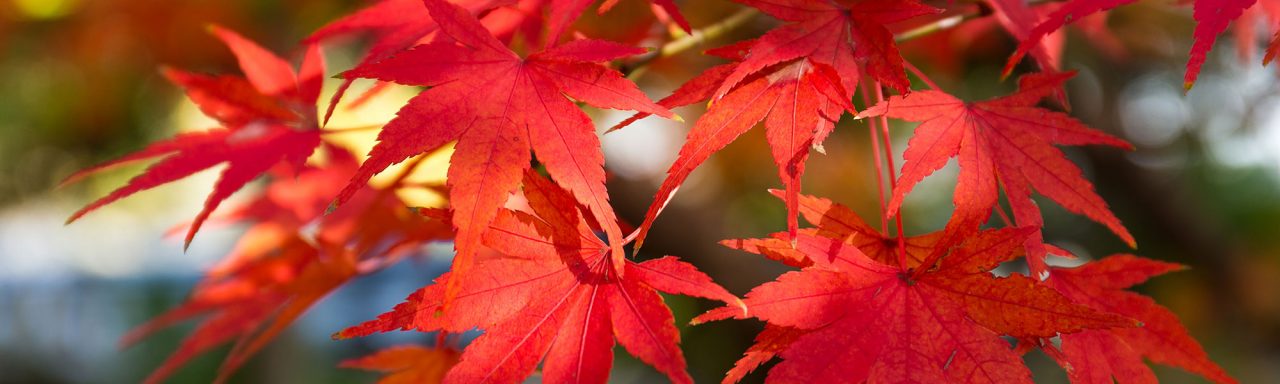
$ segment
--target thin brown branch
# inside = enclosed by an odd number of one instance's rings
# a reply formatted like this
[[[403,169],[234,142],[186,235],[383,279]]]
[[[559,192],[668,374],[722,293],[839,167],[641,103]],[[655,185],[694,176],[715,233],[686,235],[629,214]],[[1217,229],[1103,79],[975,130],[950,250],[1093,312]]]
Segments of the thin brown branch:
[[[634,80],[644,75],[649,64],[659,59],[673,56],[704,44],[744,25],[761,13],[753,8],[744,8],[717,23],[692,31],[692,33],[671,41],[665,44],[659,48],[644,55],[634,62],[623,67],[622,72],[626,74],[628,79]]]

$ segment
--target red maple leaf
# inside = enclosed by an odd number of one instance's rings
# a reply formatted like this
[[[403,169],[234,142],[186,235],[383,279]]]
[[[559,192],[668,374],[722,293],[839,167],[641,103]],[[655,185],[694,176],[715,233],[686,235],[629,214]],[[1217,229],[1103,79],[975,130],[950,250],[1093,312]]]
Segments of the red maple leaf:
[[[798,206],[800,214],[816,228],[799,229],[799,233],[808,236],[818,236],[833,239],[855,247],[869,258],[886,265],[899,265],[899,256],[908,268],[915,268],[925,262],[937,246],[943,232],[935,232],[923,235],[906,237],[900,244],[897,237],[889,237],[871,227],[849,208],[824,198],[800,194]],[[720,243],[728,247],[762,255],[800,269],[812,265],[807,256],[793,246],[785,232],[772,234],[770,238],[725,240]],[[773,195],[783,198],[782,193],[773,189]],[[900,245],[904,251],[899,252]]]
[[[1194,33],[1195,41],[1190,52],[1190,57],[1184,77],[1184,87],[1189,90],[1194,84],[1211,48],[1218,35],[1225,31],[1228,25],[1258,0],[1194,0],[1194,18],[1197,22]],[[1060,7],[1041,21],[1025,37],[1014,54],[1007,63],[1004,71],[1007,75],[1028,51],[1035,47],[1043,37],[1076,20],[1126,4],[1132,3],[1136,0],[1073,0]]]
[[[323,58],[317,46],[309,46],[300,71],[296,73],[288,62],[229,30],[213,26],[211,32],[229,46],[238,59],[246,78],[195,74],[167,68],[163,72],[168,79],[186,90],[188,96],[205,114],[221,123],[222,127],[199,132],[181,134],[172,139],[154,143],[141,150],[78,172],[68,177],[62,184],[73,183],[91,174],[123,164],[159,157],[163,158],[120,188],[82,208],[69,218],[71,222],[96,209],[136,193],[180,179],[222,163],[227,163],[201,211],[189,227],[184,243],[187,247],[205,220],[223,201],[246,184],[278,164],[298,169],[320,143],[320,134],[316,121],[316,104],[324,74]]]
[[[1151,299],[1124,289],[1171,271],[1180,270],[1183,266],[1123,254],[1115,255],[1074,268],[1053,268],[1046,283],[1076,302],[1098,310],[1122,315],[1141,321],[1142,327],[1084,331],[1061,336],[1061,354],[1050,354],[1059,356],[1073,383],[1098,383],[1115,381],[1125,383],[1155,383],[1157,378],[1142,359],[1184,369],[1218,383],[1236,383],[1234,379],[1210,360],[1202,348],[1188,333],[1174,314]]]
[[[314,43],[331,39],[341,36],[363,33],[372,35],[373,40],[360,63],[368,63],[382,60],[422,42],[425,37],[438,30],[438,25],[426,11],[421,0],[383,0],[332,22],[318,29],[305,39],[305,43]],[[465,8],[472,13],[480,13],[513,2],[513,0],[456,0],[451,2]]]
[[[378,380],[377,384],[409,384],[438,383],[442,381],[447,371],[457,363],[459,356],[458,351],[448,347],[437,347],[431,348],[414,345],[404,345],[382,349],[371,355],[342,361],[338,367],[384,372],[385,376]]]
[[[606,41],[579,40],[521,58],[484,29],[466,10],[440,0],[425,0],[428,9],[444,33],[453,40],[425,44],[388,59],[352,70],[352,75],[430,87],[408,103],[379,133],[379,142],[346,189],[338,197],[335,204],[339,204],[365,185],[367,180],[390,165],[457,140],[448,175],[453,223],[457,229],[454,274],[465,273],[487,227],[519,182],[521,172],[530,166],[530,149],[534,150],[550,175],[569,190],[591,212],[603,228],[614,251],[615,265],[621,269],[622,237],[604,187],[603,155],[590,118],[565,96],[599,107],[636,110],[672,117],[670,111],[651,102],[633,83],[598,63],[644,51]]]
[[[1021,359],[1000,336],[1054,335],[1087,329],[1134,326],[1134,321],[1072,303],[1066,297],[1026,276],[1015,274],[1000,278],[989,273],[994,267],[1017,256],[1030,228],[980,231],[934,264],[903,270],[870,259],[855,247],[830,238],[799,234],[797,247],[814,265],[753,289],[744,301],[748,309],[746,316],[731,307],[713,310],[694,321],[755,317],[774,327],[774,335],[759,338],[762,345],[753,348],[735,370],[747,371],[774,354],[783,359],[768,375],[769,382],[942,382],[1031,383],[1031,376]]]
[[[1039,210],[1029,195],[1033,189],[1070,210],[1103,224],[1133,247],[1133,238],[1094,190],[1092,184],[1083,178],[1082,172],[1053,145],[1075,145],[1098,144],[1132,149],[1128,143],[1091,128],[1063,113],[1036,107],[1041,99],[1055,91],[1075,73],[1039,74],[1024,76],[1019,83],[1019,90],[1011,95],[980,102],[967,102],[937,90],[918,91],[906,96],[895,96],[860,113],[859,117],[882,115],[921,123],[916,129],[904,154],[905,163],[888,207],[889,217],[897,214],[905,197],[919,181],[943,166],[952,157],[958,157],[960,172],[953,201],[957,209],[940,242],[945,244],[954,243],[986,221],[997,203],[999,187],[1003,187],[1018,225],[1039,228],[1044,225]],[[1033,274],[1040,276],[1045,270],[1045,250],[1039,232],[1028,239],[1028,260]]]
[[[313,44],[334,39],[338,37],[360,33],[372,35],[373,40],[358,64],[365,65],[385,59],[412,47],[417,44],[430,42],[439,28],[437,24],[426,11],[421,0],[384,0],[334,21],[318,29],[305,39],[304,43]],[[489,11],[497,7],[513,2],[515,0],[457,0],[453,2],[477,14]],[[332,97],[324,117],[325,123],[329,120],[339,102],[356,78],[349,77],[344,80]],[[350,107],[358,107],[386,88],[390,83],[380,82],[350,103]],[[515,28],[509,23],[503,23],[504,28],[493,32],[504,36]]]
[[[720,86],[715,94],[718,99],[749,77],[774,65],[802,58],[832,67],[841,77],[845,89],[853,89],[861,75],[865,73],[903,93],[909,92],[909,84],[893,35],[884,25],[941,11],[912,0],[871,0],[865,1],[831,0],[737,0],[787,22],[759,38],[739,66]]]
[[[329,198],[357,166],[355,158],[339,150],[327,152],[330,162],[325,168],[304,168],[294,176],[285,175],[269,185],[260,197],[235,210],[224,219],[252,224],[234,248],[218,265],[211,269],[183,304],[137,327],[122,338],[122,345],[133,344],[155,332],[193,318],[205,317],[195,329],[146,381],[152,383],[161,382],[192,358],[217,346],[234,340],[235,344],[219,371],[219,380],[223,380],[289,326],[314,304],[351,279],[392,264],[421,242],[448,238],[451,234],[447,224],[425,220],[405,210],[403,202],[389,197],[389,190],[367,190],[352,202],[365,210],[345,210],[321,217]]]
[[[713,68],[683,86],[661,103],[669,108],[708,99],[714,100],[711,107],[694,125],[647,212],[636,241],[637,247],[641,246],[649,229],[679,187],[692,171],[743,133],[763,120],[778,173],[787,191],[788,231],[794,235],[798,227],[796,212],[801,178],[810,148],[820,145],[845,110],[853,111],[849,96],[864,71],[905,93],[909,87],[892,33],[883,25],[938,11],[913,1],[864,1],[849,5],[831,1],[783,1],[777,2],[741,0],[788,23],[748,43],[733,46],[738,63]]]
[[[365,64],[384,59],[420,43],[439,27],[423,9],[422,0],[383,0],[377,3],[334,21],[313,32],[305,41],[316,42],[357,33],[368,33],[374,35],[374,41],[361,61]],[[500,12],[496,15],[487,15],[485,19],[516,18],[516,14],[536,14],[547,13],[547,41],[554,43],[595,0],[451,0],[450,2],[467,9],[475,15],[491,10],[514,7],[520,11]],[[505,26],[494,33],[504,36],[519,29],[540,29],[541,17],[522,17],[514,24],[509,20],[490,20],[492,24]],[[672,0],[652,0],[653,4],[659,7],[687,32],[691,32],[690,27]],[[602,14],[608,11],[616,4],[618,0],[605,0],[597,9]],[[533,25],[518,26],[525,23]]]
[[[379,318],[337,333],[334,337],[345,338],[395,330],[406,330],[459,332],[478,327],[486,332],[465,349],[458,365],[447,376],[445,382],[469,383],[474,382],[517,383],[525,379],[545,357],[542,374],[545,382],[606,382],[612,362],[612,351],[615,340],[636,357],[667,375],[673,382],[690,383],[673,318],[656,291],[715,299],[737,306],[742,303],[691,265],[670,256],[638,263],[625,261],[625,274],[617,274],[610,248],[598,239],[568,192],[531,172],[526,175],[525,190],[532,213],[503,209],[485,236],[485,243],[503,255],[477,259],[475,270],[459,282],[461,291],[453,298],[455,304],[441,312],[445,297],[445,286],[458,275],[444,275]]]
[[[424,9],[422,0],[384,0],[323,26],[304,41],[312,43],[357,33],[370,34],[375,38],[359,65],[368,65],[392,56],[419,44],[429,43],[435,39],[438,25]],[[541,41],[545,46],[559,42],[560,37],[594,0],[451,0],[456,4],[477,15],[483,14],[482,22],[499,39],[505,41],[520,32],[531,45]],[[688,33],[692,31],[672,0],[653,0],[654,5],[658,6]],[[334,95],[325,117],[326,121],[355,78],[348,76]],[[354,106],[360,105],[385,88],[388,82],[380,82],[349,105]],[[597,10],[602,14],[611,9],[618,0],[605,0]],[[546,13],[546,39],[540,36],[544,28],[542,13]]]
[[[763,120],[779,177],[788,192],[789,229],[797,229],[795,212],[801,177],[811,148],[825,138],[845,109],[850,109],[846,92],[839,86],[839,79],[828,67],[801,59],[767,76],[757,77],[718,100],[695,124],[662,185],[642,224],[637,244],[642,244],[648,229],[671,197],[692,171],[739,136]],[[728,75],[733,65],[713,68],[679,89],[663,105],[675,104],[674,100],[691,103],[697,101],[689,94],[698,94],[704,100],[719,82],[707,81],[709,77]],[[711,86],[703,89],[693,89],[699,85]]]

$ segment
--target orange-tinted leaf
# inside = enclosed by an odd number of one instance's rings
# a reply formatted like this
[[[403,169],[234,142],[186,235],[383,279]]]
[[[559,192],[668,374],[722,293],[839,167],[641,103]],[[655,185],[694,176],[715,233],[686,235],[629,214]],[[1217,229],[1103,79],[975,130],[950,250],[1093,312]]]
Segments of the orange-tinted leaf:
[[[338,367],[384,372],[385,376],[378,380],[377,384],[405,384],[438,383],[442,381],[447,371],[457,363],[459,352],[450,348],[430,348],[413,345],[407,345],[387,348],[370,355],[359,358],[342,361]]]
[[[888,237],[872,228],[854,212],[847,207],[824,198],[806,195],[800,195],[800,213],[808,222],[818,227],[813,231],[815,235],[839,240],[852,245],[863,252],[867,257],[887,265],[897,265],[899,243],[897,237]],[[917,236],[908,236],[902,243],[908,267],[915,267],[921,264],[935,248],[942,234],[938,232]],[[776,191],[772,191],[776,197],[780,194]]]
[[[898,265],[900,244],[896,237],[888,237],[871,227],[849,208],[826,199],[807,195],[799,195],[799,212],[806,220],[818,227],[798,230],[801,235],[823,237],[845,243],[862,252],[866,257],[886,265]],[[813,264],[808,256],[794,247],[788,239],[787,232],[772,233],[772,238],[758,239],[735,239],[722,241],[721,244],[732,248],[762,255],[794,267],[803,268]],[[907,237],[900,242],[904,249],[902,253],[909,268],[917,267],[925,261],[937,247],[942,231]],[[770,190],[776,197],[785,198],[782,191]]]
[[[795,249],[785,234],[771,238],[747,239],[730,239],[721,241],[720,244],[730,248],[761,255],[793,267],[800,268],[806,267],[813,264],[804,254]],[[798,233],[813,234],[811,230],[803,229]]]

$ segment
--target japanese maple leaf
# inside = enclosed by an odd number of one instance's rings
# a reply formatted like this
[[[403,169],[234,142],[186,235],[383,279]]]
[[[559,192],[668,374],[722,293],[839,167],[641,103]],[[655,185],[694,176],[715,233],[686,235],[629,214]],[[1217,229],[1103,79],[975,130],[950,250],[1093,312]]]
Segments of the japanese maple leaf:
[[[1043,223],[1039,210],[1029,196],[1033,189],[1070,210],[1103,224],[1133,247],[1133,238],[1094,190],[1092,184],[1083,178],[1082,172],[1053,145],[1075,145],[1098,144],[1132,149],[1128,143],[1087,126],[1064,113],[1038,108],[1036,103],[1062,86],[1075,73],[1037,74],[1025,76],[1019,81],[1019,90],[1011,95],[980,102],[966,102],[937,90],[918,91],[906,96],[895,96],[861,113],[859,117],[883,115],[919,123],[904,154],[905,162],[888,208],[890,216],[897,214],[906,195],[919,181],[943,166],[953,157],[958,158],[960,173],[953,200],[957,210],[944,233],[943,243],[953,243],[986,221],[997,202],[999,187],[1003,187],[1018,225],[1039,228]],[[1041,275],[1045,270],[1043,244],[1038,233],[1028,239],[1028,261],[1034,275]]]
[[[454,273],[464,273],[481,242],[481,237],[511,192],[519,185],[520,173],[530,165],[530,149],[534,150],[550,175],[569,190],[602,224],[620,269],[622,237],[604,187],[603,155],[591,121],[567,96],[598,107],[637,110],[672,118],[670,111],[653,103],[632,83],[599,63],[644,51],[604,41],[579,40],[521,58],[487,32],[467,11],[442,0],[425,0],[427,8],[444,33],[453,40],[425,44],[391,58],[352,70],[356,76],[430,87],[408,103],[379,133],[379,143],[335,203],[340,203],[363,186],[370,177],[396,162],[458,140],[448,173],[453,223],[457,229]]]
[[[323,58],[317,46],[309,46],[300,71],[296,73],[288,62],[229,30],[214,26],[210,31],[230,47],[246,77],[200,75],[167,68],[162,72],[169,80],[184,88],[188,96],[205,114],[219,122],[223,126],[206,131],[181,134],[171,139],[154,143],[141,150],[78,172],[67,178],[64,184],[73,183],[91,174],[120,165],[147,159],[162,158],[143,173],[131,179],[126,185],[91,203],[72,215],[67,222],[73,222],[89,212],[138,192],[168,183],[223,163],[227,165],[188,231],[184,243],[187,247],[205,220],[225,199],[264,172],[277,165],[298,168],[321,142],[316,120],[316,104],[324,74]]]
[[[798,233],[809,236],[818,236],[840,241],[844,244],[854,246],[870,259],[886,265],[903,265],[907,268],[917,268],[923,264],[932,264],[931,258],[941,257],[939,249],[947,246],[943,241],[944,230],[913,236],[908,236],[902,239],[884,234],[871,227],[848,207],[824,198],[806,195],[800,195],[800,214],[817,228],[803,228]],[[727,247],[765,256],[793,267],[804,268],[813,265],[808,256],[787,241],[786,233],[778,232],[768,238],[752,239],[731,239],[720,242]],[[1050,244],[1044,244],[1045,248],[1057,256],[1072,257],[1070,253]],[[780,192],[773,190],[774,196],[783,197]]]
[[[381,60],[401,51],[411,48],[430,33],[438,30],[438,26],[423,7],[421,0],[383,0],[332,22],[318,29],[305,39],[305,43],[314,43],[331,39],[336,37],[359,33],[367,33],[373,35],[373,41],[361,62],[366,63]],[[514,3],[514,0],[452,0],[451,2],[467,9],[472,13],[480,13],[498,6]]]
[[[743,61],[715,92],[717,100],[749,77],[777,64],[802,58],[834,68],[841,77],[845,89],[853,89],[861,74],[865,73],[903,93],[909,92],[909,84],[893,35],[884,25],[941,11],[912,0],[870,0],[864,1],[830,0],[736,0],[742,3],[756,8],[788,23],[772,30],[759,38]]]
[[[1095,309],[1123,315],[1141,321],[1142,327],[1084,331],[1061,336],[1061,356],[1073,383],[1109,383],[1113,381],[1124,383],[1153,383],[1157,380],[1150,368],[1143,362],[1144,358],[1156,363],[1177,367],[1202,376],[1217,383],[1236,383],[1234,379],[1209,359],[1203,349],[1189,334],[1174,314],[1147,297],[1124,290],[1150,278],[1183,268],[1183,266],[1123,254],[1115,255],[1074,268],[1051,268],[1051,277],[1045,282],[1074,301]]]
[[[715,153],[763,120],[778,176],[787,190],[788,228],[794,232],[797,227],[796,210],[803,172],[811,148],[821,141],[831,131],[845,108],[851,110],[846,92],[841,87],[831,68],[800,59],[766,76],[757,77],[737,88],[715,103],[695,124],[650,207],[642,224],[637,241],[638,246],[642,243],[649,228],[678,188],[693,171]],[[693,91],[683,86],[672,98],[682,98],[686,101],[697,102],[683,92],[698,92],[704,95],[713,88]],[[703,76],[725,75],[728,71],[713,69],[706,72]],[[716,85],[702,79],[695,79],[688,84]]]
[[[383,0],[330,23],[319,29],[307,38],[305,42],[316,42],[356,33],[371,33],[375,40],[361,62],[368,63],[380,60],[418,44],[438,27],[432,18],[424,11],[421,0]],[[506,7],[519,3],[518,8],[527,8],[527,12],[548,13],[548,41],[555,42],[568,28],[595,0],[451,0],[450,2],[477,14],[500,7]],[[672,0],[652,0],[653,4],[659,6],[687,32],[692,31]],[[605,0],[597,10],[602,14],[610,10],[618,0]],[[503,35],[517,28],[509,26],[500,30]],[[508,24],[503,21],[494,24]]]
[[[853,246],[828,238],[800,234],[796,247],[812,261],[814,266],[781,275],[777,280],[755,288],[746,296],[747,314],[725,307],[696,318],[696,322],[734,317],[754,317],[764,321],[778,334],[761,338],[762,345],[753,348],[740,365],[747,371],[774,353],[783,360],[769,371],[768,382],[904,382],[1031,383],[1031,374],[1001,335],[1046,337],[1088,329],[1134,326],[1134,322],[1117,315],[1102,313],[1074,303],[1052,289],[1018,273],[999,278],[989,272],[998,265],[1017,256],[1031,230],[1012,228],[979,232],[954,249],[936,264],[907,270],[871,260]]]
[[[900,255],[908,268],[915,268],[922,264],[933,252],[943,232],[934,232],[923,235],[906,237],[901,243],[903,250],[899,252],[899,240],[895,237],[890,237],[874,229],[849,208],[824,198],[807,195],[799,195],[799,213],[811,224],[818,227],[801,229],[799,233],[808,236],[818,236],[833,239],[855,247],[869,258],[886,265],[898,265]],[[803,268],[813,264],[805,254],[792,245],[786,233],[773,233],[770,238],[725,240],[720,243],[728,247],[762,255],[794,267]],[[774,189],[773,195],[783,198],[783,194]]]
[[[1226,30],[1227,26],[1258,0],[1195,0],[1193,6],[1194,11],[1193,16],[1197,23],[1194,32],[1195,41],[1190,52],[1190,57],[1184,77],[1184,87],[1189,90],[1194,84],[1212,46],[1219,34]],[[1010,58],[1004,71],[1007,75],[1027,52],[1037,45],[1042,38],[1069,23],[1093,14],[1134,2],[1136,0],[1072,0],[1062,6],[1042,20],[1026,35],[1015,54]]]
[[[402,329],[460,331],[478,327],[486,332],[465,349],[457,366],[449,372],[444,382],[467,383],[478,382],[521,383],[542,360],[544,382],[606,382],[610,370],[615,340],[634,356],[668,376],[675,383],[689,383],[685,360],[678,346],[679,337],[671,314],[656,291],[720,300],[744,310],[737,299],[692,266],[670,256],[637,263],[625,260],[625,274],[617,274],[609,246],[599,240],[577,208],[573,198],[554,184],[530,173],[526,178],[525,193],[533,212],[502,210],[485,236],[485,243],[505,256],[478,259],[474,271],[464,280],[452,306],[441,312],[446,284],[458,275],[447,275],[410,296],[406,302],[376,319],[340,332],[334,336],[341,338]]]
[[[231,218],[251,225],[232,251],[200,282],[185,303],[132,330],[122,339],[122,344],[132,344],[157,331],[197,317],[205,317],[171,355],[147,378],[146,382],[161,382],[192,358],[224,343],[235,341],[235,345],[221,367],[219,380],[224,379],[289,326],[309,308],[328,294],[353,278],[391,264],[421,242],[448,238],[452,234],[447,225],[425,220],[403,209],[405,204],[384,191],[371,189],[357,196],[352,204],[365,210],[345,210],[321,217],[329,198],[357,166],[354,156],[337,151],[328,153],[330,161],[325,168],[305,168],[296,175],[275,180],[258,198],[239,208]]]
[[[374,40],[359,64],[366,65],[385,59],[419,44],[430,43],[438,30],[438,25],[423,8],[421,0],[384,0],[323,26],[304,41],[314,43],[356,33],[372,34]],[[451,0],[474,14],[483,14],[482,22],[496,36],[504,41],[519,32],[532,44],[545,40],[544,45],[551,45],[559,41],[560,37],[594,0]],[[654,5],[659,6],[687,32],[691,33],[690,27],[671,0],[653,0]],[[333,97],[325,117],[326,121],[355,78],[347,77]],[[381,82],[349,105],[357,106],[382,90],[389,83]],[[618,0],[606,0],[598,7],[601,14],[609,10]],[[546,39],[539,35],[543,28],[543,13],[547,13]]]
[[[803,172],[810,148],[821,144],[845,108],[852,111],[848,90],[854,89],[863,71],[903,92],[910,88],[891,32],[882,25],[938,11],[913,1],[864,1],[849,5],[832,1],[783,1],[777,2],[741,0],[746,4],[789,22],[752,41],[736,64],[713,68],[680,88],[662,105],[672,107],[709,99],[713,101],[707,112],[696,122],[648,210],[636,241],[640,247],[654,221],[692,171],[743,133],[763,120],[779,176],[788,192],[788,229],[793,235],[797,229],[796,206]]]
[[[360,33],[371,35],[374,39],[360,61],[360,65],[365,65],[385,59],[412,47],[417,44],[430,42],[434,32],[438,31],[438,25],[425,10],[421,0],[383,0],[330,23],[317,30],[305,39],[304,43],[313,44],[331,40],[338,37]],[[496,7],[512,3],[516,0],[456,0],[451,1],[476,14],[492,10]],[[338,103],[356,78],[348,76],[333,95],[323,120],[328,121]],[[380,82],[349,105],[359,106],[384,89],[388,83]],[[511,32],[511,28],[504,28],[494,33],[502,33]]]
[[[445,347],[437,347],[431,348],[414,345],[405,345],[387,348],[370,355],[354,359],[345,360],[340,363],[339,367],[385,372],[385,376],[378,380],[377,384],[403,384],[440,383],[449,369],[458,362],[459,352],[451,348]]]

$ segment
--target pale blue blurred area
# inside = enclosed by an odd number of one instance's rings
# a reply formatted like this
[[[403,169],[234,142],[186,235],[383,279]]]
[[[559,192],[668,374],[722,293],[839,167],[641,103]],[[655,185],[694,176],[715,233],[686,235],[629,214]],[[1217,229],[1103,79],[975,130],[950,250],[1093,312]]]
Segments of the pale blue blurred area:
[[[147,192],[91,214],[76,223],[64,225],[65,217],[79,207],[57,193],[0,208],[0,383],[80,383],[135,382],[141,380],[171,352],[197,321],[187,322],[125,349],[117,344],[126,331],[183,302],[204,271],[227,253],[243,230],[238,226],[212,225],[199,233],[189,251],[183,253],[180,238],[163,236],[175,224],[186,222],[197,210],[213,174],[209,172]],[[449,243],[428,244],[397,265],[347,284],[312,309],[236,377],[239,382],[350,382],[377,376],[336,369],[337,362],[395,344],[429,342],[431,335],[408,332],[337,342],[328,337],[335,331],[377,317],[446,270],[453,250]],[[212,379],[227,348],[218,348],[191,362],[172,382],[204,382]],[[323,370],[304,367],[320,364]]]
[[[118,340],[126,331],[160,312],[180,304],[201,275],[190,268],[176,267],[169,270],[156,269],[124,276],[101,277],[71,270],[60,277],[0,278],[0,382],[57,382],[78,383],[133,382],[145,377],[190,329],[192,322],[159,333],[132,347],[121,349]],[[431,335],[412,332],[394,333],[347,341],[332,341],[328,335],[344,328],[376,317],[447,269],[448,252],[442,255],[431,255],[403,262],[382,272],[363,277],[341,288],[314,307],[289,330],[236,376],[245,382],[279,382],[271,378],[287,378],[289,382],[346,382],[353,378],[374,376],[340,371],[334,366],[342,359],[356,357],[387,346],[408,343],[429,343]],[[206,356],[193,360],[172,382],[199,382],[211,380],[226,348],[217,348]],[[178,257],[182,254],[156,252],[160,255]],[[322,369],[306,367],[322,363]]]

